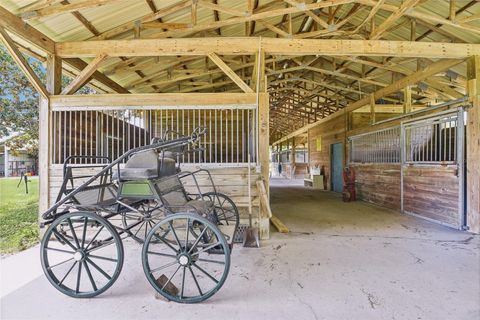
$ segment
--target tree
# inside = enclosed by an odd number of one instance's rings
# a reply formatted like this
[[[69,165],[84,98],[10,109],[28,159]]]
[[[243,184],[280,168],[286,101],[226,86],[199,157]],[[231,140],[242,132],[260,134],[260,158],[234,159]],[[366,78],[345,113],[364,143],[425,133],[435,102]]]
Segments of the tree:
[[[30,140],[31,145],[37,145],[38,137],[38,94],[11,57],[4,47],[0,45],[0,136],[7,136],[15,132],[20,132],[24,134],[22,140]],[[32,68],[42,81],[45,77],[45,71],[40,61],[32,58],[27,58]]]
[[[38,157],[38,102],[39,96],[37,92],[33,87],[4,47],[0,45],[0,136],[8,136],[17,131],[22,134],[10,140],[6,143],[14,153],[20,149],[26,149],[28,154],[36,160]],[[45,71],[40,61],[32,58],[27,58],[28,62],[41,80],[45,79]]]
[[[38,139],[39,135],[38,108],[39,95],[12,58],[4,46],[0,44],[0,137],[4,136],[8,136],[15,132],[22,134],[8,141],[8,145],[13,152],[20,149],[26,149],[29,155],[36,159],[38,156]],[[41,81],[45,84],[46,73],[41,61],[31,57],[26,57],[28,62]],[[88,87],[84,87],[78,91],[78,94],[92,94],[96,92]],[[66,77],[62,77],[62,83],[65,87],[71,80]]]

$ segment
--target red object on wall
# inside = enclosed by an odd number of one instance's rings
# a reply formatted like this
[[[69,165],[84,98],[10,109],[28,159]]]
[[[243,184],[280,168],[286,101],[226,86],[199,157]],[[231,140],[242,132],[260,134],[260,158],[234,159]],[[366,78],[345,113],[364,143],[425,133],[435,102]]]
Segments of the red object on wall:
[[[355,201],[356,199],[355,178],[355,172],[353,168],[346,167],[343,171],[343,178],[344,182],[343,193],[343,201],[346,202]]]

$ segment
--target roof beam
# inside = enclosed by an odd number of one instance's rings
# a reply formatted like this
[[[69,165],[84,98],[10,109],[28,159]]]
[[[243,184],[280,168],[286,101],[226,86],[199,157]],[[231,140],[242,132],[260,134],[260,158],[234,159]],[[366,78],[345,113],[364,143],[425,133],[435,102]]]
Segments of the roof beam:
[[[20,19],[14,15],[9,11],[0,6],[0,27],[1,27],[18,36],[26,40],[47,53],[54,54],[55,48],[55,42],[51,39],[45,35],[34,28],[25,23]]]
[[[95,71],[92,76],[92,78],[117,93],[130,93],[129,91],[99,71]],[[67,58],[62,61],[67,64],[81,72],[88,64],[82,60],[78,58]]]
[[[253,90],[235,73],[229,66],[225,64],[221,58],[216,54],[212,52],[208,54],[208,57],[234,82],[246,93],[253,93]]]
[[[22,19],[26,20],[36,18],[40,18],[60,14],[77,11],[83,9],[97,7],[109,4],[115,2],[119,2],[119,0],[83,0],[71,3],[64,5],[60,3],[60,4],[49,6],[35,10],[30,11],[26,11],[21,14]]]
[[[74,93],[82,87],[91,77],[95,72],[100,64],[108,57],[106,53],[102,53],[97,56],[94,60],[89,63],[67,87],[65,87],[61,94],[64,95],[69,95]]]
[[[465,60],[457,60],[450,59],[446,60],[441,60],[431,64],[424,69],[414,73],[399,80],[386,87],[376,91],[374,94],[375,99],[377,100],[383,97],[396,92],[409,85],[412,85],[416,83],[424,80],[436,74],[452,67],[464,61]],[[359,108],[369,103],[370,103],[370,96],[366,96],[366,97],[355,102],[348,106],[345,110],[349,112]]]
[[[382,24],[378,26],[372,34],[371,33],[370,39],[379,39],[382,35],[385,32],[400,18],[402,17],[407,10],[412,9],[417,3],[418,5],[419,0],[405,0],[399,8],[388,17]],[[374,8],[378,9],[378,3]]]
[[[292,56],[301,55],[350,56],[381,56],[404,57],[443,58],[457,58],[462,59],[472,55],[480,55],[480,45],[476,44],[397,41],[317,39],[291,39],[244,37],[211,37],[207,38],[154,39],[118,40],[107,40],[57,43],[55,46],[57,55],[63,58],[80,57],[94,57],[100,52],[108,52],[111,57],[125,56],[129,57],[140,56],[171,56],[182,55],[186,56],[205,55],[212,52],[222,55],[248,55],[256,53],[260,46],[267,54]]]
[[[48,100],[48,93],[45,86],[42,83],[38,77],[32,69],[22,54],[13,41],[4,29],[0,26],[0,38],[4,43],[7,49],[10,53],[13,58],[24,73],[27,78],[32,85],[38,92],[41,95]]]

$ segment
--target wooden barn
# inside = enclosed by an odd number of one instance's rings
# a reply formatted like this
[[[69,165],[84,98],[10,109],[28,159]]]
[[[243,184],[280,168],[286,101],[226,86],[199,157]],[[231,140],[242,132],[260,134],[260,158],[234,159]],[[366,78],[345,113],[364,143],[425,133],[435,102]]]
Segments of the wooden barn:
[[[413,226],[428,223],[461,236],[480,233],[480,2],[471,0],[178,0],[0,0],[0,37],[11,55],[39,93],[40,139],[40,212],[54,204],[63,179],[63,161],[72,155],[118,157],[130,149],[147,144],[167,130],[189,135],[197,126],[207,127],[207,134],[200,139],[198,148],[184,154],[180,160],[184,169],[208,168],[218,188],[233,199],[240,210],[241,224],[247,224],[250,205],[263,242],[275,241],[273,224],[282,231],[294,231],[302,226],[315,225],[324,231],[321,217],[308,218],[297,212],[294,205],[320,197],[312,206],[325,213],[322,203],[333,203],[334,207],[373,205],[401,225],[398,219],[411,219]],[[31,57],[44,62],[47,76],[43,82],[28,64]],[[287,194],[275,195],[279,182],[284,188],[296,184]],[[368,228],[360,213],[352,224]],[[79,94],[77,90],[88,85],[92,94]],[[379,225],[383,235],[395,235]]]

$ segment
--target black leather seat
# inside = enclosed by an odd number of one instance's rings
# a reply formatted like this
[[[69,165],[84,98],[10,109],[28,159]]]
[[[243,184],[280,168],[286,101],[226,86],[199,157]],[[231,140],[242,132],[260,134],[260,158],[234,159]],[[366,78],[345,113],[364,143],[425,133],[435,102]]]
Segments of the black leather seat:
[[[113,176],[114,181],[119,179],[123,181],[130,180],[141,180],[156,179],[176,174],[175,159],[168,157],[159,158],[158,153],[154,150],[147,150],[147,151],[136,153],[129,159],[125,165],[125,167],[120,169],[120,178],[118,175],[118,171],[114,169]]]

